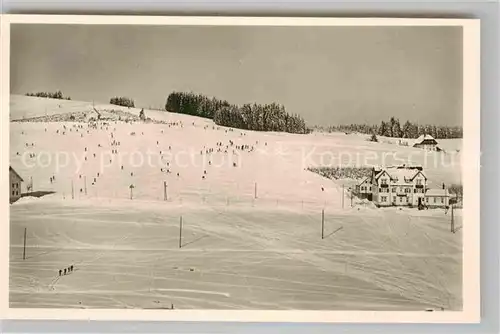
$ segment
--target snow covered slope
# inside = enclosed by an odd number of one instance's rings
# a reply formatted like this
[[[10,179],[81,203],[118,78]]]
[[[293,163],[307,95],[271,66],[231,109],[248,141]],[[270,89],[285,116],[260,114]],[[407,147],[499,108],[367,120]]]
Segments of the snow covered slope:
[[[33,189],[56,192],[40,199],[24,198],[11,206],[10,249],[10,302],[12,307],[165,308],[174,304],[176,308],[424,310],[427,306],[458,310],[462,307],[461,219],[457,211],[457,234],[449,233],[450,215],[441,210],[418,211],[414,209],[375,209],[367,205],[351,208],[347,196],[343,198],[341,182],[326,179],[305,169],[310,166],[369,165],[404,163],[423,164],[431,186],[460,181],[460,156],[443,153],[427,157],[424,151],[392,144],[367,142],[368,136],[314,133],[306,135],[247,131],[216,126],[211,120],[179,114],[145,110],[146,116],[163,123],[128,123],[116,121],[124,112],[139,116],[140,110],[82,102],[20,97],[11,97],[11,120],[26,120],[30,117],[93,112],[93,108],[110,119],[99,122],[95,127],[79,122],[10,122],[10,163],[24,179],[23,192],[32,179]],[[71,275],[58,277],[58,270],[72,264],[77,268]],[[27,259],[22,261],[23,229],[27,228]],[[178,247],[179,219],[183,216],[182,248]],[[325,210],[325,239],[321,238],[321,210]]]
[[[147,200],[158,200],[164,197],[164,181],[168,184],[167,194],[172,201],[196,197],[203,200],[222,201],[243,199],[250,200],[257,194],[258,199],[295,203],[312,202],[323,205],[338,206],[340,201],[339,185],[305,170],[309,166],[372,165],[403,163],[422,164],[431,185],[460,182],[460,154],[430,153],[422,150],[394,145],[368,142],[363,135],[327,134],[315,133],[304,135],[247,131],[216,126],[211,120],[166,112],[145,110],[146,116],[167,124],[153,124],[113,122],[90,129],[86,123],[58,122],[11,122],[10,147],[11,165],[25,178],[32,178],[34,190],[56,191],[63,196],[70,196],[73,187],[76,197],[113,198],[130,198],[130,185],[134,185],[133,198]],[[92,112],[92,105],[84,102],[64,101],[26,97],[14,97],[11,106],[11,119],[19,119],[18,115],[38,115],[47,107],[48,113]],[[140,110],[108,105],[95,105],[96,110],[119,110],[138,115]],[[56,176],[55,182],[50,182],[50,176]],[[51,108],[60,102],[62,107]],[[120,146],[114,146],[112,142],[120,142]],[[87,185],[87,195],[85,195],[85,178]]]

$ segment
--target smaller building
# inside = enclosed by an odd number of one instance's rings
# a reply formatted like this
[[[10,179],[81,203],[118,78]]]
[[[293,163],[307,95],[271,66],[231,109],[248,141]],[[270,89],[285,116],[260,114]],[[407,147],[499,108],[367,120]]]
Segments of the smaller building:
[[[18,200],[21,196],[21,183],[24,181],[18,173],[10,166],[9,167],[9,193],[10,203],[12,203]]]
[[[356,185],[356,192],[360,198],[365,199],[372,201],[372,189],[371,178],[369,177],[365,177],[360,183]]]
[[[422,135],[416,139],[413,145],[413,147],[417,148],[421,148],[426,150],[437,151],[441,151],[441,150],[438,146],[437,142],[431,135],[425,134],[426,135]]]
[[[430,208],[445,208],[449,206],[450,204],[450,200],[453,197],[448,190],[449,189],[444,188],[446,189],[428,189],[425,194],[425,205]]]

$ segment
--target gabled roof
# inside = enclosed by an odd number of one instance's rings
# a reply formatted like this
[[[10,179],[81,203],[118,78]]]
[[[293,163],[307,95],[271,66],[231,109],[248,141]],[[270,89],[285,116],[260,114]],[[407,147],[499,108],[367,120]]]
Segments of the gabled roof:
[[[370,177],[364,177],[359,184],[360,185],[361,185],[370,179]]]
[[[415,140],[414,145],[421,144],[425,141],[426,142],[434,144],[437,144],[437,142],[431,135],[425,134],[420,136]]]
[[[9,172],[13,172],[22,182],[24,182],[23,178],[10,166],[9,167]]]
[[[394,166],[383,169],[377,172],[375,179],[378,180],[385,172],[391,179],[392,182],[396,179],[399,181],[409,182],[413,181],[416,176],[420,174],[426,179],[427,179],[423,173],[421,167],[417,166],[407,166],[404,165],[400,166]]]
[[[427,179],[427,178],[423,173],[420,169],[413,177],[411,180],[414,181],[412,180],[420,174],[425,178],[426,181]]]
[[[375,178],[377,181],[379,177],[380,178],[384,173],[388,175],[390,177],[389,173],[386,170],[382,170],[377,173],[379,174],[376,174]]]

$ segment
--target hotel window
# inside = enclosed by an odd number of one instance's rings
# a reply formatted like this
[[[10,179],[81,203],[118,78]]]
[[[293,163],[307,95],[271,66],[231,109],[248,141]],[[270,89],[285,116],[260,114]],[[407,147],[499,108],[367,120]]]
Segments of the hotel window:
[[[385,179],[381,179],[381,184],[385,185],[386,183],[387,185],[387,180]]]
[[[15,196],[15,191],[12,191],[12,196]]]
[[[397,192],[396,191],[396,187],[393,187],[392,190],[393,193]]]
[[[417,185],[422,185],[422,180],[421,179],[417,179],[416,182]]]
[[[403,198],[401,197],[399,197],[399,198],[399,199],[401,203]]]
[[[429,198],[427,197],[425,198],[426,202],[429,202]]]
[[[433,200],[434,203],[436,203],[436,197],[434,197]]]

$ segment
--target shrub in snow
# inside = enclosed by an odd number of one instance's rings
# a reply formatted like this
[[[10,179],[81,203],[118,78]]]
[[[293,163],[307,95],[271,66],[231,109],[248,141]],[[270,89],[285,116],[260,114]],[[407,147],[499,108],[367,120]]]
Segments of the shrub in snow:
[[[131,108],[135,107],[135,105],[134,100],[127,97],[114,97],[110,99],[110,104],[112,104],[127,107]]]

